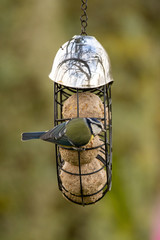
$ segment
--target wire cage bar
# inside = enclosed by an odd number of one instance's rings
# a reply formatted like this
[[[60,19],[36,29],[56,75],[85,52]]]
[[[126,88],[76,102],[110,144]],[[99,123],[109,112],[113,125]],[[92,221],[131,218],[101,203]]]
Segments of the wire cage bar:
[[[88,92],[97,95],[101,100],[103,104],[104,108],[104,116],[98,118],[103,124],[106,131],[98,135],[100,142],[101,143],[97,146],[86,148],[86,147],[74,149],[74,148],[61,147],[55,144],[56,163],[57,169],[57,175],[58,185],[60,190],[66,199],[72,202],[83,206],[93,204],[100,200],[111,189],[112,175],[112,110],[111,87],[111,83],[99,87],[88,89],[83,89],[67,87],[55,82],[54,85],[54,124],[55,126],[63,122],[72,119],[70,118],[63,118],[63,107],[66,100],[74,94],[76,94],[77,105],[75,108],[76,113],[76,117],[81,117],[79,113],[79,97],[80,93]],[[98,168],[87,172],[83,171],[83,167],[81,159],[81,153],[88,151],[92,151],[94,150],[97,149],[98,153],[96,156],[96,161],[100,163]],[[97,174],[101,174],[105,172],[105,182],[95,191],[91,191],[85,192],[84,189],[86,186],[86,182],[84,188],[84,179],[94,178]],[[78,161],[76,168],[74,165],[72,171],[65,168],[65,160],[61,153],[61,149],[64,149],[68,151],[72,151],[76,152]],[[62,176],[65,174],[68,178],[72,178],[75,180],[75,184],[77,184],[78,192],[72,191],[72,185],[68,189],[64,183]],[[75,168],[79,170],[74,171]],[[92,188],[92,186],[87,186],[90,187]],[[94,186],[94,180],[93,183]]]

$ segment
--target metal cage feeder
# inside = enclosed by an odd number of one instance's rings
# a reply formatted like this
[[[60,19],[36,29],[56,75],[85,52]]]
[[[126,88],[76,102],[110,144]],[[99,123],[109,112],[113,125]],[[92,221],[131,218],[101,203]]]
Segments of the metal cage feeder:
[[[104,49],[101,45],[94,37],[78,35],[75,36],[61,47],[57,53],[53,63],[52,71],[49,76],[54,82],[54,124],[55,126],[74,117],[95,117],[104,124],[105,132],[101,132],[98,136],[99,141],[97,146],[93,146],[80,148],[78,149],[62,147],[55,145],[55,149],[57,169],[58,186],[64,197],[73,202],[80,205],[87,205],[92,204],[98,201],[111,189],[112,175],[112,109],[111,88],[112,80],[110,72],[110,64],[108,56]],[[103,115],[91,116],[93,115],[85,116],[85,110],[81,109],[81,102],[83,101],[82,94],[91,94],[101,101],[103,106]],[[75,102],[73,107],[74,109],[74,114],[68,117],[64,116],[64,106],[67,100],[74,96]],[[97,164],[97,168],[91,166],[91,162],[82,164],[82,154],[89,154],[96,150],[97,152],[93,162]],[[76,165],[67,162],[65,158],[65,154],[62,154],[62,151],[66,151],[66,153],[72,155],[73,152],[77,160]],[[96,187],[97,176],[103,176],[103,182]],[[89,102],[88,110],[92,104],[94,107],[95,102]],[[67,185],[63,178],[65,176],[69,184]],[[66,164],[68,164],[71,168],[66,168]]]

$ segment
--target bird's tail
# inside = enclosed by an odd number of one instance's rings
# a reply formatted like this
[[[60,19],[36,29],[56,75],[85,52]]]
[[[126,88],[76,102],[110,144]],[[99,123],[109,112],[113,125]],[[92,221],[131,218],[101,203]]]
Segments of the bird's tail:
[[[42,135],[46,132],[28,132],[26,133],[22,133],[22,141],[34,139],[39,139],[41,136]]]

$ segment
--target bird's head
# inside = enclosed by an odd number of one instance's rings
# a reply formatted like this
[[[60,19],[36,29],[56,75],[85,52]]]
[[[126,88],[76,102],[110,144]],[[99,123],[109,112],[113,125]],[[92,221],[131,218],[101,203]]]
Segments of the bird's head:
[[[99,134],[101,131],[105,131],[103,126],[102,122],[101,122],[95,118],[86,118],[87,122],[87,124],[88,124],[91,131],[91,132],[94,136]]]

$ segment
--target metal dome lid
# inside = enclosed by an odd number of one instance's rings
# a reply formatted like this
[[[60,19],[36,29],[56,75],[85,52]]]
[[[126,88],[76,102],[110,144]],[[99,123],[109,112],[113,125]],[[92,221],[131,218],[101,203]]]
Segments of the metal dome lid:
[[[68,87],[79,88],[93,88],[97,87],[113,82],[110,71],[110,63],[108,55],[100,43],[92,36],[87,36],[75,35],[72,39],[65,43],[58,51],[55,57],[52,68],[49,78],[53,81]]]

